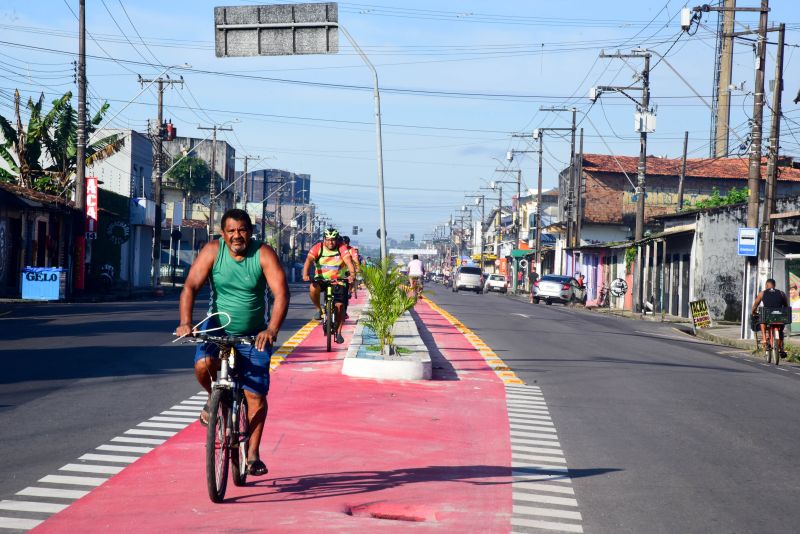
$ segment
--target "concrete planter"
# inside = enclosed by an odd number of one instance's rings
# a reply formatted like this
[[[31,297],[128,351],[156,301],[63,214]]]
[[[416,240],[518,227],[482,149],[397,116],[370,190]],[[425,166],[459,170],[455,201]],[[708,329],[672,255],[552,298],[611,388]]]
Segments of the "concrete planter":
[[[377,338],[370,330],[365,328],[361,320],[357,324],[353,337],[342,367],[342,373],[348,376],[379,379],[404,380],[430,380],[432,376],[432,368],[430,355],[426,346],[422,340],[410,312],[406,312],[397,322],[393,329],[395,345],[411,352],[389,355],[384,355],[378,351],[370,350],[366,347],[379,344]]]

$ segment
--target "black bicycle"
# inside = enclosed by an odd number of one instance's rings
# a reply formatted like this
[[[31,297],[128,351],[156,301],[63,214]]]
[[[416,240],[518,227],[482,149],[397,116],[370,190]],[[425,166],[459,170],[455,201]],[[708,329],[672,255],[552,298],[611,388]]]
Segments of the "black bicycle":
[[[223,501],[227,486],[229,460],[233,483],[237,486],[245,486],[247,475],[248,443],[250,434],[247,403],[239,376],[240,362],[241,356],[234,346],[238,344],[254,344],[254,337],[220,336],[199,333],[185,340],[201,343],[213,343],[219,347],[220,368],[212,387],[212,391],[209,401],[209,416],[206,440],[206,474],[209,497],[216,504]]]
[[[314,279],[314,283],[318,284],[320,288],[321,307],[323,314],[323,330],[326,336],[326,348],[329,353],[332,349],[332,342],[336,334],[335,330],[338,323],[337,313],[334,298],[334,290],[336,285],[330,281],[319,277]]]

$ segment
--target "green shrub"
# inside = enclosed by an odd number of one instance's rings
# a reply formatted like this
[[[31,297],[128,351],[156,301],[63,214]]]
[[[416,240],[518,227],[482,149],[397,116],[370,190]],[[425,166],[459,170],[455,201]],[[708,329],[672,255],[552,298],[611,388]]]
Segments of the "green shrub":
[[[388,346],[390,354],[393,348],[393,340],[392,329],[397,320],[407,311],[415,305],[416,299],[407,292],[406,279],[397,266],[393,266],[390,258],[385,258],[377,265],[365,266],[362,270],[364,282],[370,294],[370,302],[369,307],[363,316],[365,326],[369,327],[377,336],[381,351],[383,354]]]

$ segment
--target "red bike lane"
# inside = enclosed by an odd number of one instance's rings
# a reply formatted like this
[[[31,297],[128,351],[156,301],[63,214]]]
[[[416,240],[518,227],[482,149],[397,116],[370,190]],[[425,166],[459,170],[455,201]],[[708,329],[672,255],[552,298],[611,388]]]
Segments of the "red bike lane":
[[[455,327],[423,301],[415,308],[441,353],[457,372],[458,378],[415,382],[349,378],[339,371],[354,327],[346,326],[346,343],[338,350],[327,354],[320,326],[315,328],[272,375],[267,425],[260,453],[270,470],[267,476],[249,479],[246,487],[228,486],[224,504],[213,504],[207,496],[205,474],[205,427],[194,423],[69,507],[41,524],[33,533],[112,532],[383,532],[410,528],[444,532],[509,532],[512,508],[510,444],[504,385],[481,355]]]

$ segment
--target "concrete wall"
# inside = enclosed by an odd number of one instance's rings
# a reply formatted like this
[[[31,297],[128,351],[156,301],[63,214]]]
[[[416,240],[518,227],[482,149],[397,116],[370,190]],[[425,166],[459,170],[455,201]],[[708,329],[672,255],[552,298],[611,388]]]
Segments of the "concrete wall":
[[[110,129],[99,132],[98,139],[109,135],[117,134],[124,138],[124,145],[118,152],[95,162],[86,168],[86,176],[97,176],[102,183],[99,187],[130,198],[144,198],[153,199],[152,178],[152,162],[153,156],[152,145],[149,139],[142,134],[131,130],[114,130]]]

